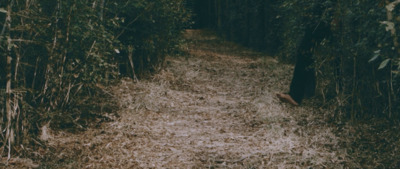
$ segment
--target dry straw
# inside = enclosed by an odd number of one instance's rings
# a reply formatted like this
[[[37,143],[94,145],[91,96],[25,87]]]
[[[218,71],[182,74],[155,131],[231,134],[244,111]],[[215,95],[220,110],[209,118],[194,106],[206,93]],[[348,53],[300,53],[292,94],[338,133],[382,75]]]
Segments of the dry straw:
[[[234,44],[222,41],[209,32],[189,30],[186,34],[189,39],[188,57],[168,57],[165,69],[151,79],[137,82],[126,79],[112,89],[122,108],[119,118],[112,122],[103,124],[100,128],[87,131],[81,135],[59,134],[50,141],[56,147],[68,147],[73,149],[64,153],[66,157],[79,150],[79,160],[75,163],[70,163],[70,167],[97,168],[205,168],[310,168],[342,168],[347,159],[347,153],[338,146],[339,140],[333,133],[333,128],[325,124],[318,111],[305,107],[293,107],[280,103],[275,97],[275,93],[287,90],[292,70],[291,66],[280,64],[272,58],[243,48]],[[61,154],[59,158],[66,158]]]

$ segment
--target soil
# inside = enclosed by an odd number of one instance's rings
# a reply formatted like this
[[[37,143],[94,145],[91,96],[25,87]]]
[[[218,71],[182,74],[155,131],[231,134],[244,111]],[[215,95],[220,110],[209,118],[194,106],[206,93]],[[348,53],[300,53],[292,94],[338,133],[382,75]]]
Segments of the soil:
[[[48,144],[53,154],[45,156],[47,162],[41,164],[42,168],[356,168],[360,167],[350,156],[335,132],[338,127],[326,122],[330,117],[320,109],[307,102],[300,106],[293,106],[281,102],[275,97],[277,93],[288,91],[293,69],[292,65],[280,63],[274,58],[221,39],[211,32],[196,30],[187,30],[185,35],[187,40],[187,55],[167,57],[164,69],[149,79],[135,81],[124,78],[118,85],[108,89],[121,106],[118,117],[110,116],[113,121],[104,123],[86,131],[74,134],[65,132],[52,132],[48,129]]]

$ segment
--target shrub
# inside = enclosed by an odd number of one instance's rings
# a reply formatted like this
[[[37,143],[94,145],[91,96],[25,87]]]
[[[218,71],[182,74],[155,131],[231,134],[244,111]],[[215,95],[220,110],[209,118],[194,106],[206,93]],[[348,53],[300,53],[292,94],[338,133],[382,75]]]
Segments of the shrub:
[[[32,1],[8,0],[0,5],[0,20],[5,21],[0,23],[2,29],[0,37],[0,109],[3,119],[0,123],[2,133],[0,146],[7,147],[9,151],[14,146],[18,149],[20,144],[28,145],[32,137],[37,137],[41,126],[49,124],[54,128],[79,128],[84,129],[94,117],[102,117],[103,112],[111,112],[115,105],[109,95],[105,93],[103,85],[119,78],[121,73],[118,68],[130,58],[129,67],[137,72],[132,72],[132,77],[136,74],[142,75],[146,72],[154,72],[160,68],[166,55],[172,52],[179,47],[181,33],[189,16],[184,9],[182,0],[158,0],[154,1],[138,0],[111,1],[99,0],[89,0],[57,1],[50,0]],[[104,105],[109,108],[103,110]]]

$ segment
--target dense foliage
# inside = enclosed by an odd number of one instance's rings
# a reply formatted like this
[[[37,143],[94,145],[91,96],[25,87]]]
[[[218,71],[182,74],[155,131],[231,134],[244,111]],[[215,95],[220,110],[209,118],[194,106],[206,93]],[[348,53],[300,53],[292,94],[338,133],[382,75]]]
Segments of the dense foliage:
[[[357,0],[353,1],[335,0],[318,1],[314,0],[299,0],[277,1],[247,0],[243,1],[227,0],[220,0],[216,1],[198,1],[206,8],[199,11],[200,14],[205,13],[199,21],[205,23],[208,27],[216,29],[223,35],[247,46],[278,54],[279,59],[293,61],[307,25],[324,22],[330,25],[332,33],[314,49],[315,62],[318,78],[318,97],[323,101],[322,105],[331,106],[336,110],[335,117],[341,119],[345,117],[353,120],[361,117],[378,116],[394,119],[399,119],[400,106],[399,101],[400,88],[399,65],[398,25],[400,21],[398,1],[373,1]],[[315,9],[323,10],[317,15]]]
[[[277,0],[247,0],[243,1],[223,0],[213,1],[215,0],[206,0],[202,1],[198,0],[196,6],[195,12],[200,16],[196,18],[197,25],[205,27],[214,28],[222,35],[228,39],[252,47],[272,54],[276,53],[278,48],[281,44],[279,37],[276,33],[280,28],[279,18],[277,15]]]
[[[11,150],[13,146],[19,151],[21,145],[29,145],[32,137],[38,137],[41,126],[48,125],[59,128],[63,128],[72,126],[84,128],[88,119],[99,116],[104,112],[111,112],[110,108],[113,104],[109,101],[111,96],[102,91],[104,85],[122,76],[128,75],[132,77],[142,76],[147,73],[158,70],[163,63],[165,55],[175,51],[180,43],[180,33],[187,23],[188,15],[183,6],[183,0],[156,0],[152,1],[140,0],[74,0],[70,1],[52,0],[31,1],[13,0],[8,0],[0,3],[0,26],[1,30],[0,39],[0,112],[2,116],[0,123],[1,136],[0,141],[0,150]]]

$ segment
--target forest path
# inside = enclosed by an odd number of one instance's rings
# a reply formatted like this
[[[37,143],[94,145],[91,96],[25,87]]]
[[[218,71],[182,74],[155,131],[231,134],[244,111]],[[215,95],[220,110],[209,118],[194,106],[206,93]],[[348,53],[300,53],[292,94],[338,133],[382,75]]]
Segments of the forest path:
[[[76,154],[76,159],[69,161],[62,161],[62,168],[299,168],[341,168],[347,155],[339,146],[339,139],[332,133],[333,128],[323,121],[322,113],[308,107],[294,107],[279,102],[275,97],[276,93],[288,90],[293,67],[278,62],[272,58],[220,39],[212,33],[198,30],[189,30],[185,33],[188,40],[188,57],[167,57],[166,68],[150,80],[143,80],[135,83],[131,80],[124,80],[112,90],[122,107],[119,118],[111,122],[102,124],[99,128],[92,129],[76,135],[58,134],[50,145],[59,148],[65,147],[65,154]],[[56,157],[63,160],[62,153]]]

